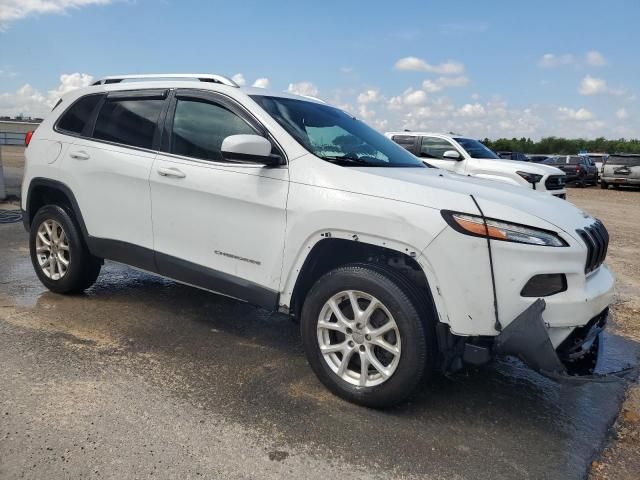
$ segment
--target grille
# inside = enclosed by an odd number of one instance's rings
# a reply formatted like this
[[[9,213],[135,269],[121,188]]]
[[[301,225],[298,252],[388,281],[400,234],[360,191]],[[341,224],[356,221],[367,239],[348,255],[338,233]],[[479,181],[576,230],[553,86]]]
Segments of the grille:
[[[585,266],[585,273],[589,273],[595,270],[604,262],[608,247],[609,239],[609,235],[604,225],[601,221],[597,220],[595,223],[583,229],[578,229],[577,232],[585,243],[587,247],[587,256]]]
[[[559,190],[565,188],[565,175],[550,175],[545,182],[546,190]]]

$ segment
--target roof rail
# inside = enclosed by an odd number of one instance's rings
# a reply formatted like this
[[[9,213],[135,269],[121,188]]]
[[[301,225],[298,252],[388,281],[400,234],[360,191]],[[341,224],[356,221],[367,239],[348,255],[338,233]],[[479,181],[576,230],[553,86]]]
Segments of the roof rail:
[[[101,85],[119,83],[125,80],[170,79],[190,79],[205,82],[216,83],[238,88],[240,87],[236,82],[229,78],[221,75],[211,74],[136,74],[132,75],[117,75],[104,77],[94,82],[92,85]]]

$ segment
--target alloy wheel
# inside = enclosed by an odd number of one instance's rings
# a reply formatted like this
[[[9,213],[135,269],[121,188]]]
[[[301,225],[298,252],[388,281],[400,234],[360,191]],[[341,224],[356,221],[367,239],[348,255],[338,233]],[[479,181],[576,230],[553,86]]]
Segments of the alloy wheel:
[[[70,260],[70,250],[67,236],[61,224],[55,220],[49,219],[42,222],[38,228],[36,239],[36,254],[38,263],[45,276],[53,280],[59,280],[63,278],[68,271]]]
[[[387,381],[395,372],[401,356],[401,339],[397,324],[386,306],[374,296],[361,291],[347,290],[335,294],[324,304],[319,316],[317,326],[317,339],[323,358],[332,371],[344,381],[362,387],[372,387]]]

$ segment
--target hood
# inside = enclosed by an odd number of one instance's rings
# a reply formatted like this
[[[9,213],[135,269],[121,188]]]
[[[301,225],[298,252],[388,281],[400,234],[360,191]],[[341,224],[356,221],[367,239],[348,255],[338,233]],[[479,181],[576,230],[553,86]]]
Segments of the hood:
[[[437,169],[405,168],[353,168],[352,171],[385,178],[395,184],[393,199],[415,203],[419,203],[432,208],[458,210],[478,214],[477,210],[470,198],[471,194],[478,201],[484,213],[488,217],[544,228],[554,227],[564,231],[575,238],[576,230],[592,223],[594,219],[569,202],[525,187],[508,185],[502,182],[476,178],[450,173]],[[419,190],[411,187],[427,187]]]
[[[530,173],[545,175],[564,175],[564,172],[557,168],[552,166],[543,164],[521,161],[497,159],[477,159],[483,162],[498,162],[502,169],[506,168],[514,172],[519,171]]]

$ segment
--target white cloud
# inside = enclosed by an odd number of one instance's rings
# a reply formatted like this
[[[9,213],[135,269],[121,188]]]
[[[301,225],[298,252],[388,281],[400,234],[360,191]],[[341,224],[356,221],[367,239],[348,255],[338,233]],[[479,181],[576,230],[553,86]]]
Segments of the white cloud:
[[[584,121],[593,119],[594,115],[588,109],[582,108],[576,110],[566,107],[558,107],[558,113],[561,118],[573,120]]]
[[[298,95],[302,95],[315,97],[318,95],[319,91],[316,86],[312,83],[307,81],[296,83],[290,83],[286,92],[293,93]]]
[[[461,107],[457,112],[460,116],[467,117],[480,117],[485,115],[486,113],[484,106],[479,103],[475,103],[473,104],[466,104]]]
[[[594,50],[586,53],[585,57],[585,61],[587,65],[592,66],[603,66],[607,64],[607,63],[604,57],[600,52]]]
[[[422,59],[415,57],[405,57],[400,59],[396,62],[395,67],[397,70],[420,71],[440,74],[445,75],[456,75],[464,73],[464,66],[462,63],[451,60],[438,65],[431,65]]]
[[[621,108],[617,110],[615,114],[618,119],[623,120],[627,119],[629,116],[629,115],[625,108]]]
[[[359,94],[357,98],[357,102],[361,104],[375,103],[381,100],[381,98],[378,90],[374,89],[367,89]]]
[[[578,91],[582,95],[587,96],[605,94],[617,96],[624,95],[627,91],[623,89],[615,89],[608,87],[606,81],[602,79],[593,77],[586,75],[581,82]]]
[[[408,93],[404,96],[403,101],[404,105],[419,105],[424,104],[427,98],[427,94],[424,91],[420,90],[416,90]]]
[[[421,90],[416,90],[409,88],[400,95],[390,98],[387,103],[387,107],[391,110],[398,110],[405,106],[415,106],[423,104],[427,99],[427,95],[425,91]]]
[[[230,78],[240,86],[242,86],[246,85],[246,81],[242,73],[237,73]]]
[[[464,76],[457,76],[455,77],[440,77],[435,80],[425,80],[422,84],[422,88],[427,92],[432,93],[437,92],[449,87],[461,87],[467,85],[469,81],[468,77]]]
[[[270,81],[269,78],[263,77],[256,79],[252,85],[254,87],[263,88],[267,89],[270,85]]]
[[[551,53],[545,53],[538,62],[538,66],[545,68],[549,68],[572,64],[575,60],[574,56],[570,54],[566,54],[558,55]]]
[[[60,82],[57,88],[50,90],[45,94],[35,89],[29,84],[25,84],[13,93],[5,92],[0,94],[0,114],[12,116],[23,114],[28,116],[37,117],[46,115],[61,96],[75,89],[90,85],[93,81],[93,77],[87,74],[81,73],[73,73],[60,75]]]
[[[104,5],[112,3],[113,0],[0,0],[0,29],[4,28],[8,23],[36,14],[62,14],[69,10],[91,5]]]

